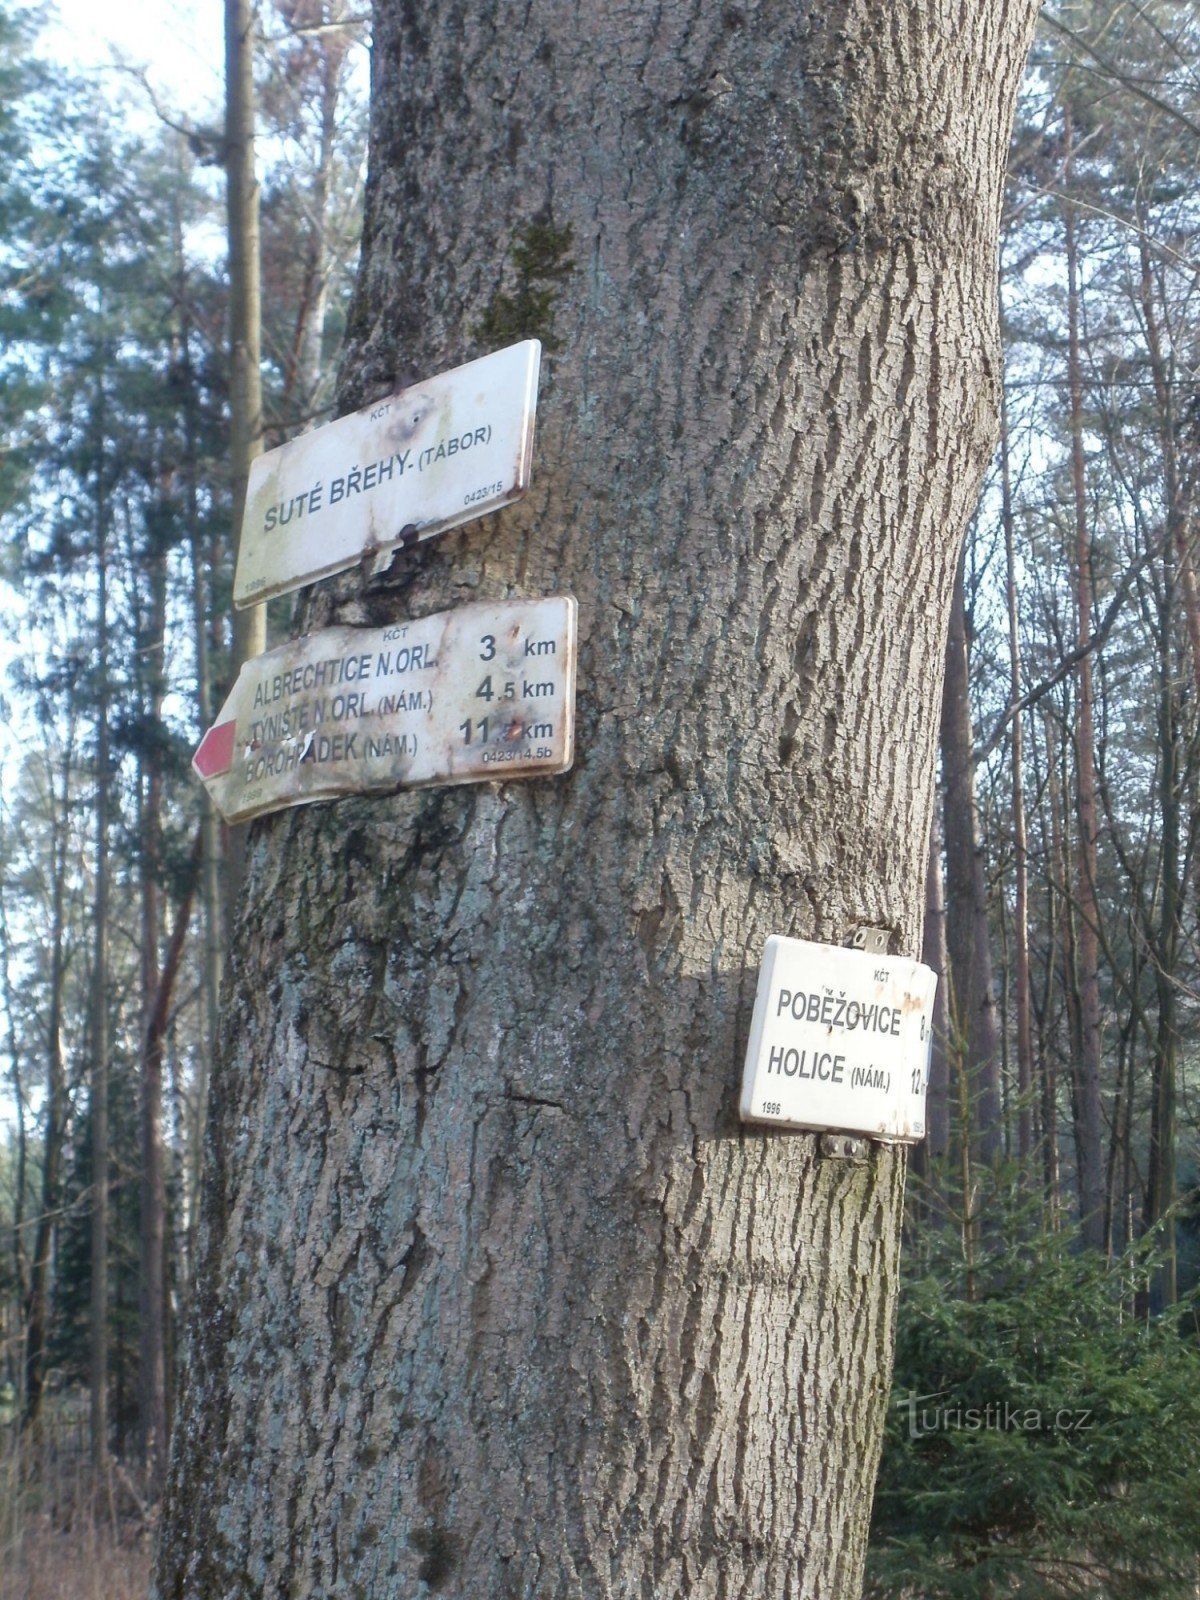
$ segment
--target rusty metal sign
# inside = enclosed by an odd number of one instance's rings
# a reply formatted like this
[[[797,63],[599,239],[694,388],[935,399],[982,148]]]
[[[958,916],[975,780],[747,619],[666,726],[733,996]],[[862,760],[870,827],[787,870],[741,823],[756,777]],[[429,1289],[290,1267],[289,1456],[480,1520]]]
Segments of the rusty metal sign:
[[[422,541],[515,501],[529,486],[541,343],[527,340],[433,378],[297,438],[257,458],[251,466],[233,593],[235,605],[243,608],[353,566],[370,555],[381,561],[403,545]]]
[[[278,809],[353,793],[552,775],[569,769],[573,756],[577,606],[572,596],[474,604],[382,629],[333,628],[299,638],[244,665],[214,727],[207,732],[193,759],[194,768],[228,822],[240,822]]]
[[[883,1141],[914,1142],[925,1135],[925,1099],[932,1042],[932,1015],[937,976],[930,968],[910,959],[774,936],[768,938],[761,967],[744,1071],[740,1111],[743,1120],[821,1131],[834,1130],[864,1134]]]

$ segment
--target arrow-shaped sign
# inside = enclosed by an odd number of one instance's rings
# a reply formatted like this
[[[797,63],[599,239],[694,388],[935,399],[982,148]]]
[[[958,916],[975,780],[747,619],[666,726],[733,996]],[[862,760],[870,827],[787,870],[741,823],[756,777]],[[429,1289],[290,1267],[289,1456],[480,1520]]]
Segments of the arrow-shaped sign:
[[[416,786],[539,776],[563,772],[572,762],[576,644],[576,602],[571,596],[475,604],[383,629],[334,628],[299,638],[244,665],[215,725],[203,737],[192,764],[227,821],[239,822],[277,809],[336,796]]]

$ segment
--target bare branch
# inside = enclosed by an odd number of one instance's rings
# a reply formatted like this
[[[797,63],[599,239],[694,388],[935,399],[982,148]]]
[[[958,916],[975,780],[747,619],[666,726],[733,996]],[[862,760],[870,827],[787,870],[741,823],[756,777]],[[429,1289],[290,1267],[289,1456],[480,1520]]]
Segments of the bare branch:
[[[1039,701],[1059,683],[1086,657],[1094,653],[1104,644],[1116,621],[1133,584],[1157,552],[1149,549],[1129,566],[1117,587],[1103,617],[1086,645],[1066,653],[1054,671],[1018,699],[1010,702],[1000,714],[986,738],[976,751],[976,763],[981,764],[995,751],[1012,719]]]
[[[1200,124],[1179,108],[1166,101],[1124,71],[1061,21],[1046,11],[1042,11],[1040,20],[1094,61],[1107,76],[1127,89],[1136,97],[1153,106],[1200,138]]]
[[[178,120],[167,112],[149,79],[146,69],[135,65],[114,54],[114,69],[133,79],[139,86],[148,100],[154,114],[163,125],[187,139],[195,152],[207,146],[218,153],[223,145],[223,135],[220,130],[199,127],[192,123]]]

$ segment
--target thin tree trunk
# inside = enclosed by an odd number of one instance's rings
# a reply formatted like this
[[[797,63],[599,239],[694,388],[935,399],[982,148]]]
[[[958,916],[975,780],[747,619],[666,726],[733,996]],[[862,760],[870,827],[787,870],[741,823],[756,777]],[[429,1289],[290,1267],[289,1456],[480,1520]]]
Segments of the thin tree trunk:
[[[921,959],[940,976],[935,996],[933,1025],[934,1029],[927,1096],[926,1119],[927,1134],[924,1146],[931,1161],[936,1162],[947,1155],[950,1143],[949,1069],[950,1025],[947,991],[948,961],[942,871],[941,829],[935,812],[931,829],[926,878],[925,912]],[[931,1178],[937,1168],[931,1168]]]
[[[1135,1206],[1141,1197],[1136,1192],[1136,1168],[1134,1152],[1134,1096],[1132,1091],[1127,1095],[1124,1111],[1122,1148],[1123,1152],[1122,1188],[1123,1208],[1123,1225],[1121,1239],[1122,1246],[1126,1247],[1133,1241],[1135,1226]]]
[[[1073,990],[1070,972],[1071,952],[1070,928],[1071,912],[1066,886],[1069,869],[1065,843],[1059,782],[1060,756],[1056,746],[1051,715],[1047,712],[1042,716],[1046,750],[1046,783],[1050,816],[1046,946],[1047,952],[1045,993],[1036,1059],[1041,1062],[1041,1094],[1043,1169],[1048,1217],[1052,1229],[1057,1231],[1061,1220],[1062,1193],[1058,1122],[1058,1084],[1057,1061],[1050,1023],[1055,973],[1061,952],[1064,996],[1068,1009]],[[1045,841],[1047,831],[1043,820],[1042,836]]]
[[[1179,1043],[1177,954],[1181,933],[1181,892],[1180,869],[1181,795],[1177,776],[1178,738],[1176,691],[1172,643],[1173,579],[1169,571],[1164,574],[1161,614],[1158,711],[1160,843],[1160,922],[1153,943],[1158,1020],[1153,1061],[1146,1222],[1156,1232],[1161,1265],[1156,1274],[1160,1304],[1173,1306],[1177,1299],[1176,1152],[1176,1084]]]
[[[1079,1047],[1072,1060],[1080,1218],[1084,1240],[1095,1249],[1104,1250],[1104,1151],[1101,1091],[1101,1016],[1099,978],[1099,909],[1096,891],[1098,820],[1095,792],[1094,701],[1091,641],[1093,598],[1083,430],[1079,267],[1074,206],[1067,202],[1063,207],[1068,290],[1068,380],[1075,537],[1074,554],[1078,649],[1085,652],[1078,663],[1075,737],[1077,838],[1073,879],[1076,904],[1075,929],[1075,981],[1078,993]],[[1072,120],[1069,108],[1066,113],[1068,173],[1070,168]]]
[[[29,1264],[22,1236],[25,1225],[25,1204],[28,1179],[28,1136],[26,1120],[26,1092],[19,1044],[12,970],[12,943],[4,885],[0,883],[0,987],[2,991],[12,1104],[16,1116],[15,1150],[10,1236],[11,1260],[11,1297],[13,1333],[8,1328],[9,1306],[5,1306],[0,1322],[0,1336],[4,1342],[3,1369],[14,1374],[19,1414],[23,1414],[24,1402],[23,1360],[14,1354],[18,1344],[24,1349],[23,1314],[29,1291]],[[56,853],[51,844],[51,883],[55,881]],[[9,859],[6,827],[3,835],[4,859]],[[50,801],[54,803],[53,770],[50,766]]]
[[[1159,1303],[1172,1306],[1177,1301],[1177,1228],[1174,1207],[1177,1196],[1177,1069],[1179,1047],[1178,972],[1182,928],[1181,809],[1179,704],[1174,642],[1178,591],[1176,562],[1183,556],[1185,620],[1191,630],[1195,621],[1194,596],[1187,593],[1186,578],[1191,571],[1177,455],[1174,394],[1160,330],[1149,251],[1144,238],[1140,241],[1141,293],[1161,440],[1166,533],[1162,548],[1162,574],[1157,623],[1158,669],[1157,720],[1160,853],[1160,888],[1158,926],[1147,931],[1153,948],[1158,1020],[1152,1071],[1150,1133],[1145,1220],[1148,1229],[1155,1231],[1162,1263],[1156,1275]]]
[[[235,549],[239,537],[251,461],[262,451],[261,328],[259,214],[259,192],[255,168],[255,110],[253,68],[255,17],[253,0],[225,0],[225,143],[229,253],[231,392],[230,447],[232,478],[231,512]],[[231,681],[244,662],[262,653],[266,644],[266,606],[257,604],[235,613]],[[226,892],[228,910],[236,896],[244,871],[245,828],[230,830]]]
[[[1012,717],[1010,758],[1015,900],[1013,929],[1018,1105],[1017,1128],[1017,1156],[1024,1169],[1033,1155],[1034,1071],[1031,1006],[1028,889],[1028,844],[1024,786],[1023,716],[1019,710]],[[1005,543],[1011,702],[1018,705],[1022,691],[1022,680],[1017,593],[1014,514],[1006,401],[1002,388],[1000,447],[1003,522]]]
[[[200,1178],[210,1065],[217,1043],[220,993],[224,963],[221,881],[224,835],[216,808],[206,791],[201,794],[203,845],[203,863],[201,872],[204,937],[202,980],[202,1040],[189,1115],[185,1121],[183,1199],[186,1246],[183,1262],[184,1271],[190,1275],[199,1205]],[[197,412],[197,378],[192,357],[192,314],[181,218],[177,209],[174,215],[177,288],[179,359],[183,382],[182,412],[184,455],[182,466],[186,526],[191,567],[197,717],[200,728],[207,729],[213,721],[212,667],[209,643],[211,623],[211,594],[209,574],[212,551],[206,548],[199,506],[200,455]]]
[[[143,755],[140,860],[142,911],[142,1039],[139,1106],[141,1163],[140,1192],[138,1438],[140,1456],[152,1498],[158,1497],[165,1472],[167,1437],[166,1375],[165,1228],[166,1199],[162,1129],[162,1043],[156,1013],[161,982],[158,878],[161,871],[162,819],[162,775],[156,750]],[[165,641],[167,598],[166,551],[160,547],[149,555],[149,624],[140,653],[139,670],[144,680],[143,697],[148,728],[160,723],[165,689]]]
[[[203,828],[197,830],[187,885],[176,912],[172,933],[146,1007],[143,1034],[143,1108],[142,1245],[143,1271],[140,1397],[140,1427],[143,1458],[147,1467],[149,1489],[154,1499],[160,1494],[165,1473],[169,1433],[166,1391],[167,1345],[164,1157],[160,1118],[150,1114],[161,1109],[165,1039],[190,919],[203,845]]]
[[[1194,686],[1200,693],[1200,596],[1195,569],[1196,542],[1199,532],[1194,514],[1175,518],[1175,535],[1179,577],[1184,599],[1184,614],[1188,634]]]
[[[954,583],[941,714],[941,741],[943,780],[943,821],[946,857],[946,938],[951,957],[954,1028],[965,1055],[969,1100],[970,1130],[982,1162],[992,1164],[1003,1152],[1003,1122],[1000,1082],[999,1020],[995,994],[982,840],[980,836],[975,786],[974,744],[969,695],[969,670],[963,562],[961,557]]]
[[[1106,1198],[1105,1231],[1112,1250],[1119,1255],[1130,1241],[1123,1230],[1126,1199],[1122,1186],[1130,1155],[1124,1146],[1128,1123],[1128,1104],[1134,1093],[1134,1063],[1136,1059],[1135,1041],[1140,1023],[1138,1009],[1132,1007],[1121,1029],[1118,1041],[1116,1073],[1106,1175]],[[1131,991],[1137,987],[1140,962],[1135,951],[1130,980]]]
[[[24,1422],[31,1428],[39,1421],[44,1389],[50,1306],[51,1271],[61,1194],[61,1169],[68,1108],[66,1074],[62,1040],[66,962],[66,877],[70,843],[70,790],[74,751],[73,741],[69,739],[61,757],[61,793],[57,786],[53,767],[49,768],[49,790],[54,819],[51,848],[51,872],[50,987],[46,1034],[46,1087],[41,1179],[41,1202],[33,1245],[25,1323],[24,1396]]]
[[[319,129],[317,157],[311,192],[307,206],[307,257],[282,400],[282,409],[285,419],[298,410],[305,418],[313,419],[320,408],[323,367],[324,328],[327,308],[330,265],[328,233],[332,178],[338,131],[337,119],[349,42],[344,31],[336,31],[343,7],[320,6],[320,19],[333,30],[318,41]]]
[[[98,484],[96,503],[97,577],[97,686],[95,770],[95,844],[96,848],[91,989],[91,1045],[90,1112],[93,1184],[91,1226],[91,1295],[89,1333],[90,1429],[92,1464],[106,1474],[108,1458],[108,1237],[109,1199],[108,1076],[109,1060],[108,925],[110,760],[108,670],[108,594],[107,511],[103,464],[97,466]]]

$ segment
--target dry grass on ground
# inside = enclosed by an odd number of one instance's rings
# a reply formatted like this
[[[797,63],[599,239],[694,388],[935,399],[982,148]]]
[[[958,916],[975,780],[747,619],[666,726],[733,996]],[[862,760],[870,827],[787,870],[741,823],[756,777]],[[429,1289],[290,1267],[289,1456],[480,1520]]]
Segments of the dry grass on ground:
[[[132,1547],[114,1545],[110,1531],[93,1524],[66,1531],[43,1525],[26,1530],[16,1551],[6,1542],[0,1553],[0,1600],[145,1600],[149,1584],[150,1556],[143,1544]]]
[[[110,1494],[95,1495],[86,1453],[86,1431],[74,1417],[55,1416],[36,1449],[19,1439],[14,1427],[0,1424],[0,1600],[145,1600],[149,1582],[151,1538],[118,1482]]]

